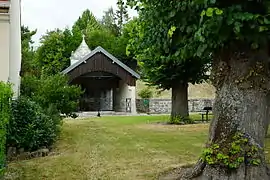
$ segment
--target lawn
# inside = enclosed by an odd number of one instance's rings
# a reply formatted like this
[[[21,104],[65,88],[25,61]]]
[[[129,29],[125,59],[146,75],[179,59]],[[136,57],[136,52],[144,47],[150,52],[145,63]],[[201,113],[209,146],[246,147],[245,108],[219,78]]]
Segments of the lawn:
[[[208,128],[208,124],[201,124],[181,126],[173,126],[158,124],[156,122],[166,121],[168,117],[164,116],[145,116],[131,117],[107,117],[76,120],[67,120],[64,122],[63,131],[60,139],[57,143],[55,149],[56,155],[24,161],[16,162],[9,164],[8,172],[12,174],[13,180],[17,175],[17,179],[34,180],[71,180],[75,179],[82,180],[146,180],[156,179],[159,173],[171,168],[188,163],[195,162],[201,153],[204,144],[207,138]],[[270,140],[266,143],[270,146]]]

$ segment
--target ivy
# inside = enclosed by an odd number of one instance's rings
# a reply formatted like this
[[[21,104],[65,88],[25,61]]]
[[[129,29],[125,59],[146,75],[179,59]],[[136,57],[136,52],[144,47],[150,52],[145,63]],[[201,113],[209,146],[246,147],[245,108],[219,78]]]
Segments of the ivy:
[[[10,117],[10,100],[12,96],[12,91],[10,85],[8,85],[2,82],[0,82],[0,178],[2,177],[4,173],[5,161],[5,154],[6,136],[6,127],[9,121]]]
[[[250,141],[248,137],[241,133],[237,132],[230,140],[224,141],[218,142],[220,143],[210,145],[209,147],[203,150],[202,159],[208,164],[212,166],[218,166],[229,169],[235,169],[239,167],[242,163],[246,163],[248,165],[253,165],[257,166],[261,163],[261,159],[259,155],[259,151],[262,149],[256,145],[250,143]]]

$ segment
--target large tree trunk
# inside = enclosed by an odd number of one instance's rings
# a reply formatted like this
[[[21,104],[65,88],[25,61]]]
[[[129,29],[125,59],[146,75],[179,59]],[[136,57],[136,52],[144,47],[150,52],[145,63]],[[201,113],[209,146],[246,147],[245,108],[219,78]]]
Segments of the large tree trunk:
[[[269,82],[268,53],[264,50],[260,50],[254,51],[245,49],[245,50],[233,53],[229,51],[221,53],[219,57],[215,58],[213,66],[213,83],[218,91],[213,109],[214,113],[214,118],[210,125],[209,140],[209,145],[218,144],[221,148],[225,148],[229,144],[236,141],[231,137],[238,132],[241,132],[248,140],[247,147],[255,147],[259,149],[257,154],[261,162],[260,165],[248,164],[247,160],[248,160],[247,154],[244,156],[245,160],[239,167],[233,170],[225,166],[218,164],[214,166],[201,158],[193,170],[185,173],[180,179],[213,180],[269,180],[270,178],[268,168],[265,162],[264,153],[262,149],[264,147],[265,127],[266,120],[268,116],[267,100],[268,102],[267,94],[269,90]],[[247,149],[243,151],[247,153]]]
[[[181,84],[176,84],[176,85],[172,87],[172,99],[171,116],[171,123],[176,122],[180,119],[182,118],[186,118],[189,116],[188,107],[188,83],[179,83]]]

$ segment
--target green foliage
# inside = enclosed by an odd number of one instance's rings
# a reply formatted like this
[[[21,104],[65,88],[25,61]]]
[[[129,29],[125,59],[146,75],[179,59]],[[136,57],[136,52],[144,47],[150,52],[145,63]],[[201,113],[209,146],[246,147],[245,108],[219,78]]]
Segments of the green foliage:
[[[82,34],[86,35],[92,32],[97,30],[101,30],[101,25],[96,19],[92,13],[89,10],[85,10],[82,14],[77,21],[73,24],[72,30],[66,29],[62,30],[58,29],[48,32],[41,38],[41,46],[37,50],[35,59],[37,67],[43,71],[39,74],[53,75],[59,73],[70,65],[70,57],[73,50],[74,52],[80,44],[82,40]]]
[[[34,64],[34,60],[35,52],[31,46],[34,42],[32,40],[32,35],[33,37],[36,33],[36,29],[35,31],[30,31],[28,27],[22,26],[21,29],[21,36],[22,42],[21,40],[22,50],[22,59],[21,70],[21,74],[22,76],[26,74],[38,74],[38,70],[35,66]]]
[[[101,22],[104,28],[108,30],[110,30],[110,31],[113,35],[118,36],[120,33],[120,31],[117,25],[114,11],[112,7],[111,7],[106,11],[105,11]]]
[[[38,77],[33,75],[25,75],[25,76],[21,78],[21,87],[20,91],[21,95],[29,97],[31,97],[35,96],[38,91],[40,85],[40,81]]]
[[[230,169],[235,169],[239,167],[242,163],[245,163],[249,165],[259,165],[261,161],[260,159],[261,159],[259,155],[261,149],[255,145],[250,143],[250,142],[247,136],[245,136],[241,133],[237,133],[228,141],[224,141],[224,140],[219,143],[215,144],[213,144],[204,150],[202,156],[203,160],[210,165],[217,166],[219,166]]]
[[[189,117],[184,117],[177,115],[179,116],[174,116],[172,117],[171,115],[169,122],[171,124],[194,124],[194,119],[193,119]]]
[[[239,45],[247,47],[248,46],[255,49],[261,46],[264,46],[269,38],[269,27],[270,23],[269,10],[269,3],[266,1],[260,1],[253,0],[249,1],[245,1],[235,2],[232,1],[225,3],[225,1],[213,1],[215,2],[207,1],[205,7],[201,14],[200,28],[197,30],[196,37],[199,42],[203,42],[207,47],[207,49],[212,51],[219,48],[224,47],[230,48],[236,50]]]
[[[138,94],[140,98],[141,97],[143,99],[148,99],[153,97],[153,91],[149,88],[145,88],[141,90],[140,90]]]
[[[2,82],[0,82],[0,180],[4,173],[5,161],[5,156],[6,138],[6,127],[9,122],[10,118],[10,100],[12,96],[12,91],[10,85],[8,85]]]
[[[120,36],[116,36],[110,31],[106,29],[102,29],[98,30],[94,30],[86,33],[86,41],[90,49],[94,49],[99,46],[103,47],[105,49],[116,57],[124,63],[130,66],[130,64],[134,63],[137,61],[131,56],[127,56],[126,53],[126,49],[128,42],[128,37],[126,37],[126,33]]]
[[[132,29],[134,30],[131,34],[132,38],[129,42],[127,50],[135,54],[138,61],[145,81],[152,85],[157,86],[161,89],[171,89],[175,84],[186,83],[199,83],[208,77],[205,73],[208,68],[207,62],[209,62],[210,58],[209,56],[205,56],[198,58],[193,55],[201,52],[194,48],[193,36],[199,26],[199,18],[194,15],[201,12],[202,7],[198,6],[195,6],[193,1],[162,1],[154,0],[148,1],[140,0],[138,1],[129,1],[129,3],[133,4],[137,2],[141,4],[138,5],[139,11],[139,17],[136,21],[136,26]],[[188,5],[189,7],[189,14],[186,13]],[[193,17],[189,15],[194,14]]]
[[[8,128],[7,139],[7,146],[10,147],[23,148],[28,151],[36,150],[44,146],[47,147],[51,146],[55,141],[59,134],[61,126],[62,120],[58,112],[54,106],[50,105],[45,108],[41,108],[38,103],[31,101],[29,98],[21,97],[18,99],[13,101],[11,105],[12,109],[11,118]]]
[[[242,47],[246,49],[246,47],[257,48],[264,46],[269,39],[270,18],[269,14],[270,6],[268,1],[260,1],[254,0],[246,1],[242,0],[238,1],[225,1],[201,0],[191,1],[185,0],[181,1],[135,0],[128,0],[129,5],[138,9],[139,15],[139,20],[136,28],[138,32],[131,42],[130,47],[136,55],[139,60],[142,67],[145,79],[154,85],[158,85],[163,88],[168,88],[174,83],[181,80],[185,81],[194,82],[204,78],[205,69],[209,68],[205,65],[211,61],[212,57],[219,56],[222,51],[226,48],[235,51]]]
[[[109,51],[110,53],[113,50],[114,46],[114,42],[116,39],[116,38],[113,34],[108,31],[104,29],[100,30],[95,30],[91,31],[86,34],[86,42],[88,45],[90,49],[94,49],[99,46],[100,46]]]
[[[73,30],[74,29],[78,28],[81,32],[81,33],[86,34],[86,33],[91,31],[94,30],[101,29],[101,25],[97,20],[95,16],[93,14],[89,9],[86,9],[74,24],[73,26]]]
[[[21,91],[22,95],[29,97],[34,101],[38,103],[41,107],[46,108],[52,105],[56,108],[59,112],[68,116],[72,116],[74,111],[76,111],[78,106],[80,96],[82,93],[80,87],[73,85],[68,85],[68,77],[58,74],[49,76],[43,75],[39,78],[31,76],[27,76],[22,79]]]
[[[63,31],[58,29],[50,32],[46,32],[48,33],[42,37],[41,42],[41,46],[37,49],[36,56],[36,63],[37,67],[41,69],[43,74],[47,74],[49,75],[56,74],[60,72],[69,66],[69,58],[71,54],[69,47],[69,42],[67,45],[68,40],[69,37],[65,35]]]
[[[121,32],[123,27],[123,26],[129,19],[127,8],[128,8],[124,0],[118,0],[117,3],[117,8],[115,16],[116,16],[118,27],[120,30]]]

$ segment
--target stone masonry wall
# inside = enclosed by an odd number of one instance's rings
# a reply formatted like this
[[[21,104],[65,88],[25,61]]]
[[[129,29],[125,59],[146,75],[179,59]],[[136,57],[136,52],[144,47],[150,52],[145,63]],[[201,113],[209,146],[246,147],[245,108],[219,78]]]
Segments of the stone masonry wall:
[[[136,102],[137,102],[136,107],[137,105],[137,111],[140,112],[148,112],[152,114],[169,114],[171,111],[171,99],[149,99],[149,102],[147,106],[147,103],[142,99],[137,99]],[[188,101],[189,107],[189,111],[192,112],[200,112],[204,107],[209,106],[207,107],[211,106],[212,108],[214,101],[214,99],[191,99]]]

